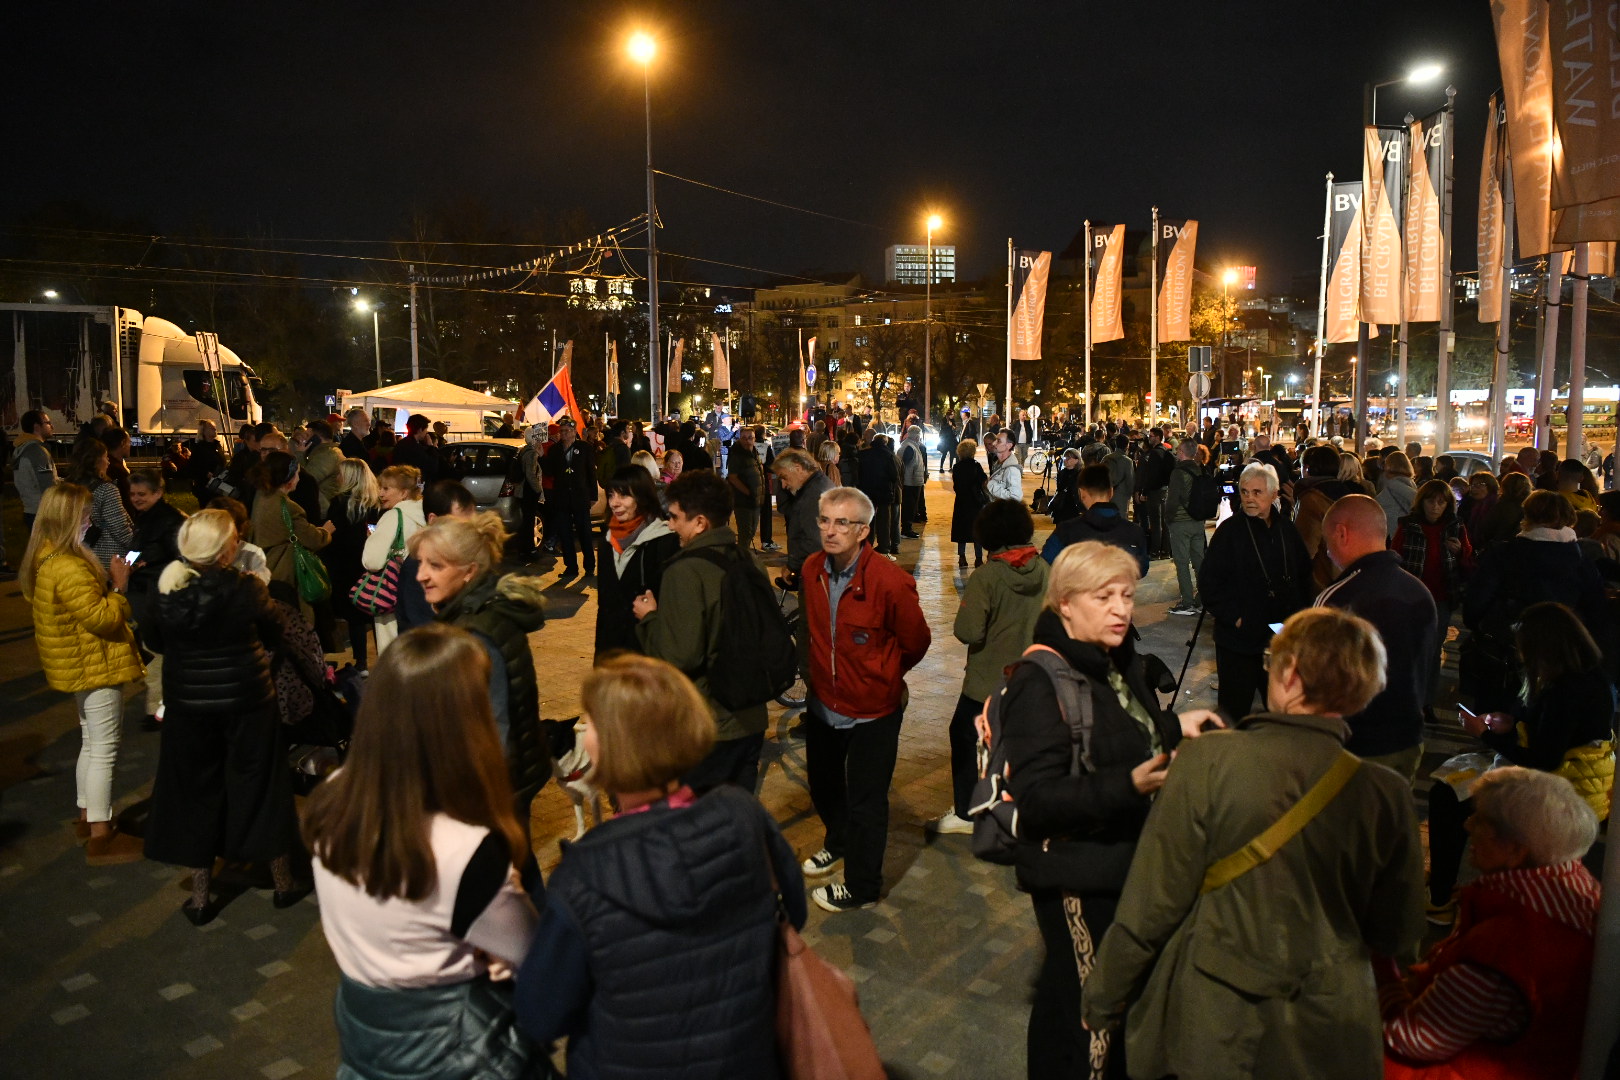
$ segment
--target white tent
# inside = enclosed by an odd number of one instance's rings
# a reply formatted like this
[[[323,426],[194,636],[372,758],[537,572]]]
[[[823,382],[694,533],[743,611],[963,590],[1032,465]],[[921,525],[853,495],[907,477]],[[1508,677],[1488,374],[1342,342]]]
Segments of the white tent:
[[[446,422],[452,432],[484,434],[483,416],[490,412],[517,412],[520,407],[517,403],[458,386],[440,379],[425,378],[345,395],[341,403],[341,409],[359,407],[369,412],[379,409],[394,409],[393,428],[403,434],[408,416],[412,413],[424,413],[430,420]]]

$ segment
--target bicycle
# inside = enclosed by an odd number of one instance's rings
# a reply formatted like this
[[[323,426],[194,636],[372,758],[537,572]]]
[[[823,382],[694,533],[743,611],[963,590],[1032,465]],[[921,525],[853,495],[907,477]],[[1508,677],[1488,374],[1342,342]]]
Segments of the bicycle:
[[[1025,470],[1033,474],[1044,474],[1050,461],[1049,453],[1046,449],[1038,448],[1032,448],[1027,455],[1025,463]]]
[[[801,613],[796,597],[796,593],[790,588],[785,578],[777,576],[775,583],[780,592],[779,605],[795,642],[799,640]],[[808,688],[801,671],[791,685],[775,697],[777,703],[790,711],[804,708],[808,698]]]

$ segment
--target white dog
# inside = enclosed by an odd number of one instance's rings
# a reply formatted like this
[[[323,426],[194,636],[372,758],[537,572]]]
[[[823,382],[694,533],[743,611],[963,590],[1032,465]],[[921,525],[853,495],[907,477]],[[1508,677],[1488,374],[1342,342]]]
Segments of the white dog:
[[[577,718],[565,720],[542,720],[552,752],[552,771],[561,789],[572,802],[576,825],[574,840],[579,840],[586,831],[586,806],[590,806],[591,828],[600,824],[602,819],[601,798],[600,792],[584,779],[592,764],[579,736],[582,726]]]

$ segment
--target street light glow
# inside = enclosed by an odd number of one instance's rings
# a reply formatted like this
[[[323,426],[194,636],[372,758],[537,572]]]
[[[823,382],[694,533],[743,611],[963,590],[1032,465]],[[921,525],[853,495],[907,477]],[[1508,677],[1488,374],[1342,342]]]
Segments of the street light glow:
[[[644,65],[650,63],[656,53],[656,43],[652,36],[639,30],[631,36],[628,47],[630,56],[638,62]]]
[[[1223,273],[1223,284],[1229,286],[1236,283],[1238,279],[1238,272],[1234,269],[1228,268]]]
[[[1426,63],[1413,68],[1409,73],[1406,80],[1410,84],[1419,85],[1434,81],[1444,74],[1444,66],[1437,63]]]
[[[365,314],[371,310],[371,305],[367,300],[361,299],[356,299],[353,305],[354,310]]]
[[[943,218],[937,214],[930,214],[927,219],[927,227],[930,232],[938,230],[943,226]]]

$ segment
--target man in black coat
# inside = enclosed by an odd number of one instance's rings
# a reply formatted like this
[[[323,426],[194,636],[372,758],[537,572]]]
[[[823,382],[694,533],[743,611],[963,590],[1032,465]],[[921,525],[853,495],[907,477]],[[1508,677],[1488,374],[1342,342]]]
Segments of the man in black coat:
[[[441,464],[438,448],[429,429],[431,421],[423,414],[412,414],[407,421],[407,436],[394,447],[392,459],[393,465],[410,465],[419,470],[424,488],[440,478]]]
[[[1171,474],[1175,466],[1175,456],[1165,444],[1163,429],[1156,427],[1151,430],[1145,445],[1142,449],[1135,479],[1135,497],[1137,505],[1137,520],[1147,534],[1150,554],[1154,557],[1169,557],[1168,534],[1165,521],[1165,501]]]
[[[156,619],[157,583],[163,569],[178,558],[178,531],[187,518],[183,513],[165,500],[163,476],[155,469],[139,469],[130,476],[130,501],[135,511],[131,551],[137,552],[127,589],[133,619],[144,646]],[[157,715],[162,705],[162,657],[154,653],[146,671],[146,704],[143,720],[144,730],[157,730]]]
[[[224,450],[217,437],[217,428],[213,421],[205,419],[199,422],[197,437],[185,443],[190,453],[182,475],[191,482],[199,506],[205,506],[212,496],[207,489],[209,482],[226,472],[227,464]]]
[[[363,409],[357,407],[348,410],[344,417],[349,427],[338,446],[344,456],[366,461],[376,471],[371,455],[371,448],[374,444],[371,428],[371,419],[368,413]]]
[[[1339,608],[1371,621],[1386,648],[1386,686],[1361,713],[1345,718],[1351,734],[1345,748],[1360,757],[1389,766],[1411,782],[1421,761],[1424,712],[1432,700],[1429,659],[1434,653],[1438,614],[1431,594],[1423,582],[1403,568],[1400,553],[1387,549],[1386,514],[1375,498],[1352,493],[1337,500],[1323,518],[1323,540],[1331,560],[1342,573],[1317,599],[1314,606]]]
[[[1089,541],[1108,543],[1130,552],[1137,559],[1140,575],[1146,576],[1149,566],[1149,554],[1146,536],[1141,526],[1128,521],[1112,501],[1114,492],[1107,465],[1098,464],[1081,468],[1078,484],[1079,497],[1084,509],[1083,514],[1062,522],[1048,539],[1042,550],[1042,557],[1053,564],[1063,549],[1073,544]]]
[[[561,437],[546,453],[542,462],[542,474],[553,479],[553,485],[547,497],[567,577],[577,575],[580,570],[575,551],[576,543],[582,549],[585,573],[594,576],[596,571],[595,550],[592,533],[591,510],[598,493],[594,456],[589,446],[579,441],[575,424],[571,417],[565,417],[559,422]]]
[[[1310,558],[1296,528],[1274,508],[1279,488],[1274,471],[1257,463],[1244,468],[1237,484],[1241,510],[1223,522],[1211,539],[1198,573],[1198,591],[1206,611],[1214,618],[1219,707],[1231,724],[1249,715],[1257,692],[1264,703],[1267,679],[1263,659],[1274,631],[1270,628],[1310,604],[1314,595]]]

